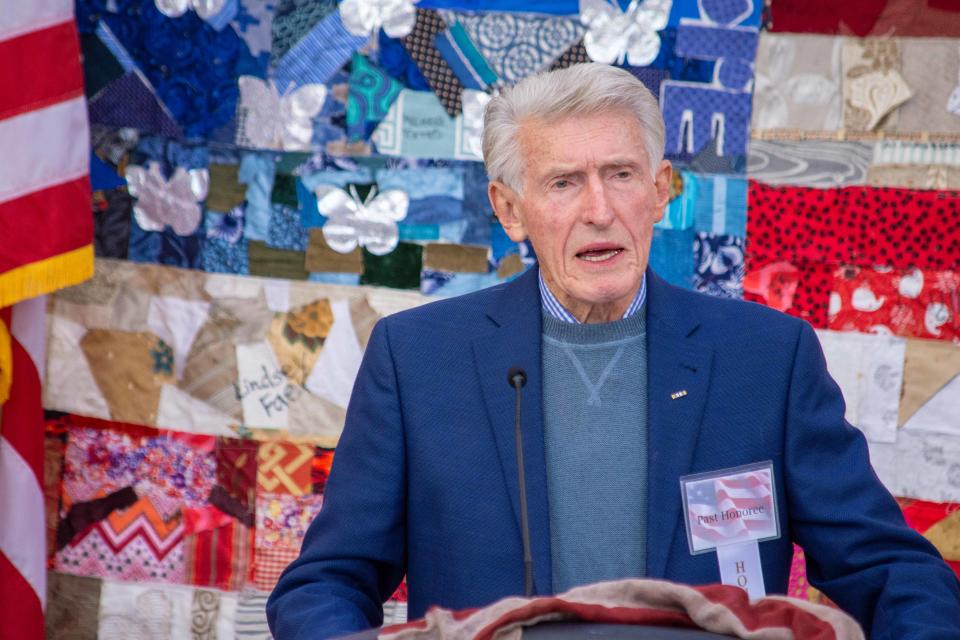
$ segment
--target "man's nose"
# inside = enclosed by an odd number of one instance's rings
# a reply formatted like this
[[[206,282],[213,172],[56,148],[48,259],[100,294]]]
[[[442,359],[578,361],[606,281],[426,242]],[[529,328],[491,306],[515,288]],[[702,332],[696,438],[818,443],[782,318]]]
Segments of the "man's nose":
[[[610,225],[614,219],[614,213],[602,179],[598,176],[594,176],[588,179],[584,195],[584,201],[582,211],[582,218],[585,223],[603,227]]]

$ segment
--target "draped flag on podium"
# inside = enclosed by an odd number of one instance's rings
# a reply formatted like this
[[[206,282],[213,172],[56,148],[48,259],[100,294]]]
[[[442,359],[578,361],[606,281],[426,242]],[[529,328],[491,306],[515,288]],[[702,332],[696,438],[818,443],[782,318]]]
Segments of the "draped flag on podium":
[[[43,490],[43,422],[41,384],[44,363],[45,301],[44,294],[82,282],[93,274],[93,236],[89,174],[89,134],[78,36],[74,22],[74,0],[32,0],[28,2],[6,2],[0,12],[0,142],[3,160],[0,164],[0,515],[0,638],[43,639],[46,592],[46,553]]]

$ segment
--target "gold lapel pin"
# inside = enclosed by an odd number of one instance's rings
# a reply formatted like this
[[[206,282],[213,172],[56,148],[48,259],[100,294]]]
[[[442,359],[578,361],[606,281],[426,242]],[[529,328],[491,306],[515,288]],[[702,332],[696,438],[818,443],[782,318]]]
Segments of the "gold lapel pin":
[[[684,389],[675,392],[671,394],[671,400],[675,400],[680,398],[686,396],[688,393],[686,389]]]

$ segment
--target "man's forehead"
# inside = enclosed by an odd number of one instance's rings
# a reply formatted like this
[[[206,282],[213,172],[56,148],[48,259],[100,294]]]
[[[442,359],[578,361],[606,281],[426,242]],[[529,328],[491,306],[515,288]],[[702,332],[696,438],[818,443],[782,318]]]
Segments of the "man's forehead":
[[[630,111],[612,109],[591,114],[566,116],[552,119],[537,118],[521,122],[518,132],[518,138],[523,164],[536,172],[549,171],[575,170],[590,162],[605,165],[629,165],[638,164],[645,167],[647,162],[640,123]]]

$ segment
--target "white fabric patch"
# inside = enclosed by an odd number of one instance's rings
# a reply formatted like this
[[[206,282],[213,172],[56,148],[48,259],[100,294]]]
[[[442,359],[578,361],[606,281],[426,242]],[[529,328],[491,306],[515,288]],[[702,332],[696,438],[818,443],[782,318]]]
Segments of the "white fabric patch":
[[[355,379],[362,359],[362,351],[353,328],[348,302],[344,300],[336,300],[331,303],[334,320],[320,356],[305,385],[309,391],[343,408],[347,408]]]
[[[870,441],[891,443],[897,440],[897,425],[906,343],[904,339],[890,336],[818,330],[817,334],[823,348],[829,371],[842,390],[846,405],[846,420],[861,429]]]
[[[189,352],[199,330],[206,321],[211,304],[207,302],[157,296],[151,299],[148,314],[148,326],[153,333],[168,343],[173,348],[176,378],[181,379]]]

